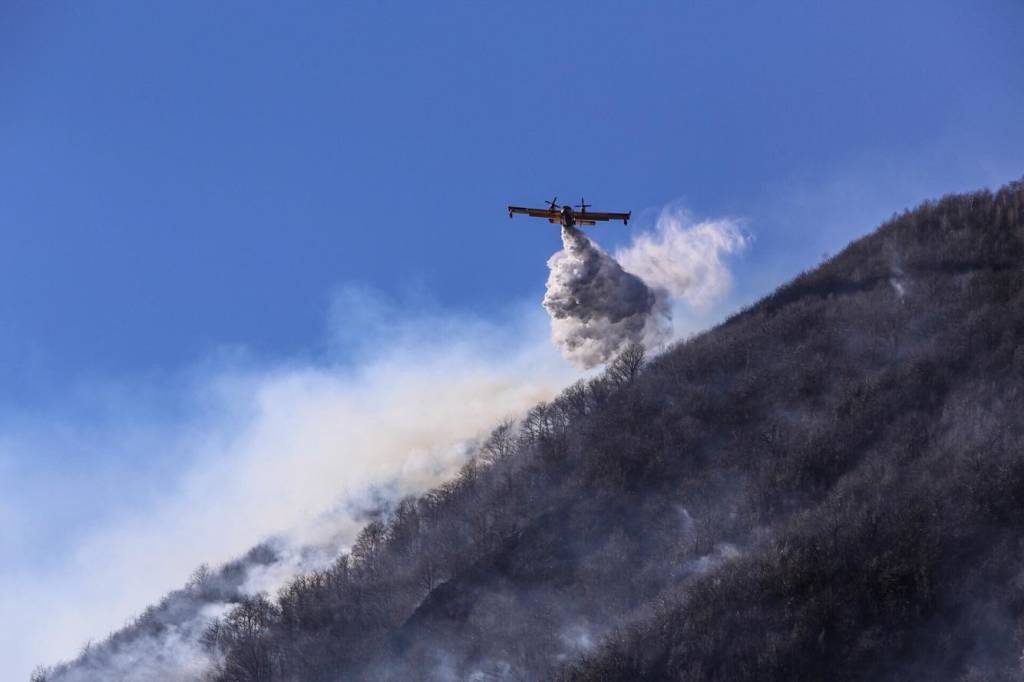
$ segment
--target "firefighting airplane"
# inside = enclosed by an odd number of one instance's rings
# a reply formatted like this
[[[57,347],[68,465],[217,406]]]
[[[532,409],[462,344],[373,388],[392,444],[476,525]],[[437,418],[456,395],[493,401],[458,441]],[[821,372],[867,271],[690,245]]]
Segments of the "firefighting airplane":
[[[556,197],[547,202],[550,206],[546,209],[508,206],[509,217],[512,218],[514,214],[525,214],[531,217],[545,218],[551,223],[569,227],[595,225],[597,221],[621,220],[627,226],[632,212],[619,213],[591,212],[587,210],[589,206],[581,197],[581,204],[576,206],[577,210],[568,205],[559,207]]]

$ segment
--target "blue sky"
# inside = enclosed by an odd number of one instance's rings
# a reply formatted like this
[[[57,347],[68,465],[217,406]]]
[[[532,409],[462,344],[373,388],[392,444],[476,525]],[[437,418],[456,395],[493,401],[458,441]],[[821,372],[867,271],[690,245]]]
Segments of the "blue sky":
[[[1024,6],[1018,0],[958,2],[758,3],[725,1],[658,3],[221,3],[5,2],[0,17],[0,476],[20,490],[6,521],[7,541],[24,553],[23,571],[54,560],[47,548],[128,509],[139,509],[188,453],[166,436],[209,419],[204,389],[221,368],[345,360],[368,339],[336,303],[339,291],[365,291],[395,318],[437,309],[500,326],[524,309],[539,311],[549,257],[559,246],[557,232],[540,223],[505,217],[505,204],[585,197],[599,209],[633,211],[641,230],[666,206],[683,206],[699,218],[740,218],[754,240],[734,266],[734,306],[763,294],[896,212],[933,196],[1003,183],[1024,176]],[[628,229],[602,225],[596,239],[611,250],[628,242]],[[438,325],[422,324],[419,334],[438,334]]]

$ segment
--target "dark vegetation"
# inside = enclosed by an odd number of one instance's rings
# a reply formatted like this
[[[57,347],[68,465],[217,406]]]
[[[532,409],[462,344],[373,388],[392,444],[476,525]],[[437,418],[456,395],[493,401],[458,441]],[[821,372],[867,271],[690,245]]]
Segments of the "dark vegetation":
[[[639,348],[622,355],[602,377],[574,385],[549,404],[538,405],[520,422],[500,425],[454,480],[418,499],[405,499],[365,527],[351,551],[327,570],[299,577],[275,597],[235,598],[235,609],[205,632],[204,645],[219,656],[216,680],[461,679],[678,680],[968,680],[1021,678],[1024,627],[1024,182],[998,191],[949,197],[895,217],[871,235],[714,329],[646,362]],[[198,592],[222,584],[221,574],[209,574],[191,587]]]

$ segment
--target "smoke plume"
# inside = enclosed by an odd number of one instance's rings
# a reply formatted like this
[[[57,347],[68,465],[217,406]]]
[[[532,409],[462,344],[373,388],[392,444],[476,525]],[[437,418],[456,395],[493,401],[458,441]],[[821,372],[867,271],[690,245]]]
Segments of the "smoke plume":
[[[652,350],[662,345],[672,336],[672,301],[678,301],[697,311],[706,311],[722,300],[732,287],[732,277],[724,257],[741,252],[749,242],[735,221],[723,219],[693,223],[684,211],[665,210],[659,217],[653,231],[638,234],[627,248],[617,251],[612,258],[577,229],[562,228],[563,249],[548,260],[550,271],[544,305],[550,316],[553,342],[564,356],[579,367],[588,368],[607,362],[630,343],[639,343]]]
[[[682,301],[694,308],[707,309],[720,301],[732,288],[732,277],[724,258],[745,250],[750,238],[742,233],[736,220],[722,219],[694,222],[686,212],[675,210],[665,210],[660,214],[653,232],[639,233],[628,247],[615,253],[615,257],[624,269],[640,277],[648,286],[665,291],[671,298]]]
[[[352,542],[370,513],[406,495],[421,493],[454,475],[477,440],[501,420],[552,396],[571,376],[547,345],[541,320],[528,317],[497,326],[481,320],[441,312],[407,317],[405,309],[379,305],[356,292],[339,298],[333,322],[361,339],[350,362],[290,361],[236,365],[216,358],[200,369],[180,400],[202,406],[184,422],[175,418],[148,426],[112,418],[106,434],[91,434],[73,423],[49,431],[67,432],[72,443],[88,440],[109,443],[119,460],[144,463],[133,451],[165,450],[182,465],[121,512],[83,531],[70,546],[62,547],[47,573],[26,574],[0,560],[0,576],[11,589],[0,602],[0,617],[22,626],[0,643],[0,657],[14,677],[24,679],[30,666],[70,658],[86,638],[114,631],[148,602],[167,606],[111,648],[94,643],[89,656],[52,678],[71,681],[192,679],[211,662],[197,640],[206,624],[238,597],[277,590],[296,575],[328,564]],[[186,590],[161,599],[203,561],[215,566],[233,559],[263,541],[266,554],[237,564],[230,587],[196,594]],[[25,438],[5,446],[27,453],[40,438]],[[137,414],[118,401],[110,408],[117,415]],[[0,480],[5,499],[17,499],[5,480]]]
[[[543,304],[551,317],[552,339],[565,357],[581,368],[589,368],[605,362],[631,343],[641,343],[648,347],[658,346],[668,339],[671,322],[670,309],[664,296],[650,288],[638,277],[625,271],[619,264],[579,231],[570,227],[562,227],[563,250],[553,255],[548,262],[550,272]]]
[[[156,451],[173,466],[130,479],[115,472],[84,484],[81,472],[48,469],[40,480],[50,495],[105,487],[109,499],[125,498],[106,517],[72,534],[45,573],[28,574],[0,560],[0,577],[11,588],[0,602],[0,617],[23,626],[0,646],[9,671],[26,671],[31,664],[69,658],[88,636],[113,631],[145,603],[162,603],[115,646],[93,645],[88,655],[52,679],[91,682],[110,679],[190,679],[213,662],[197,641],[206,625],[240,598],[275,591],[295,576],[328,564],[350,544],[366,520],[366,513],[445,481],[464,461],[476,438],[502,419],[550,397],[574,375],[550,350],[539,321],[531,317],[498,327],[480,320],[442,313],[407,317],[360,290],[339,297],[332,318],[335,335],[348,347],[356,344],[350,362],[291,360],[269,365],[216,356],[195,370],[181,387],[180,403],[196,407],[167,419],[161,404],[142,408],[133,387],[122,392],[86,386],[81,391],[95,405],[97,394],[108,395],[110,417],[101,429],[72,420],[55,428],[53,418],[26,421],[25,435],[9,426],[0,447],[0,474],[8,452],[49,452],[44,447],[72,453],[86,445],[110,453],[109,461],[148,462],[133,453]],[[742,240],[729,224],[688,226],[667,218],[614,259],[575,229],[562,230],[564,250],[553,256],[545,301],[557,347],[576,364],[587,368],[608,360],[632,341],[654,348],[669,338],[672,296],[694,305],[717,300],[729,287],[729,274],[720,256],[742,249]],[[266,551],[235,564],[230,583],[213,590],[179,590],[159,601],[200,563],[220,564],[239,556],[258,542]],[[18,530],[16,512],[29,504],[16,493],[25,486],[20,476],[0,477],[0,515]],[[0,558],[15,555],[17,537],[0,538]]]

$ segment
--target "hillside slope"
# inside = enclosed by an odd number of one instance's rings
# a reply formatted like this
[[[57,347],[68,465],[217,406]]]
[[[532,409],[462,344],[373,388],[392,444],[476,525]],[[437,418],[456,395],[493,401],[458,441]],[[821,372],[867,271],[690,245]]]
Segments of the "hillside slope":
[[[1015,183],[997,192],[948,197],[897,217],[827,262],[721,325],[644,363],[641,351],[626,352],[602,378],[575,385],[516,424],[501,425],[455,481],[419,499],[408,499],[366,527],[351,552],[324,571],[300,577],[273,599],[234,597],[238,605],[204,635],[217,680],[459,679],[697,680],[1018,679],[1024,645],[1024,457],[1021,389],[1024,368],[1024,183]],[[48,677],[67,681],[88,665],[81,661]]]

